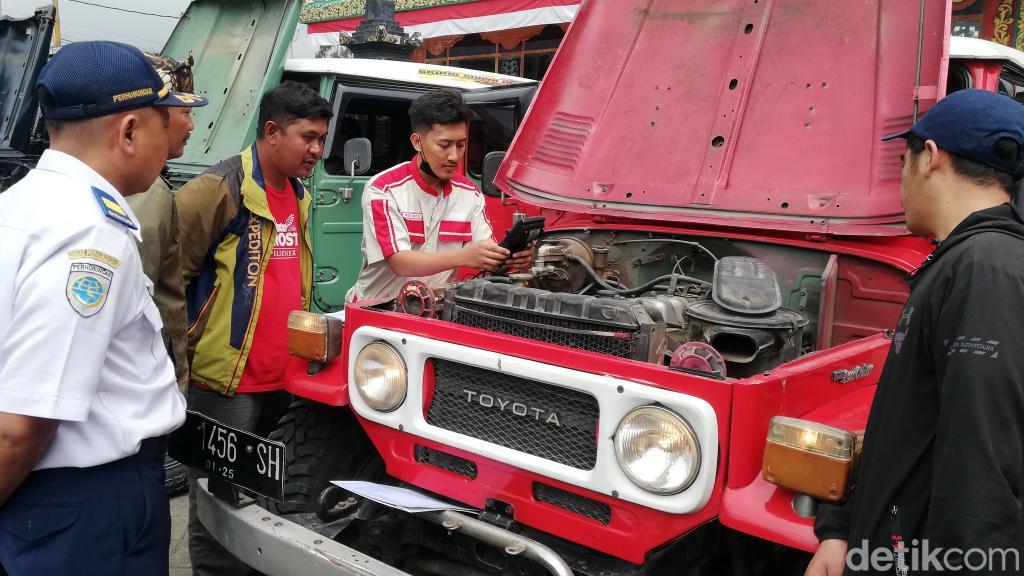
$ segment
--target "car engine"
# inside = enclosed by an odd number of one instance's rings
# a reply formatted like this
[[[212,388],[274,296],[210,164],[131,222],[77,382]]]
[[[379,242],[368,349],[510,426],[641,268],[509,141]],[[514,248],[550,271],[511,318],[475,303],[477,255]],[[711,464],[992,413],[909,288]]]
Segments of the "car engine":
[[[782,307],[782,295],[775,271],[765,262],[752,256],[717,256],[698,242],[674,239],[653,239],[649,242],[683,247],[666,260],[674,262],[670,272],[641,281],[643,266],[666,264],[663,251],[630,261],[624,251],[626,242],[588,243],[586,238],[568,236],[559,238],[542,238],[534,248],[533,266],[527,273],[480,277],[448,285],[436,298],[426,286],[409,283],[398,300],[398,310],[421,316],[435,316],[462,325],[642,362],[654,363],[714,377],[747,377],[796,358],[804,348],[804,331],[810,321],[804,313]],[[695,259],[704,260],[700,274],[683,270]],[[710,276],[707,280],[690,274]]]

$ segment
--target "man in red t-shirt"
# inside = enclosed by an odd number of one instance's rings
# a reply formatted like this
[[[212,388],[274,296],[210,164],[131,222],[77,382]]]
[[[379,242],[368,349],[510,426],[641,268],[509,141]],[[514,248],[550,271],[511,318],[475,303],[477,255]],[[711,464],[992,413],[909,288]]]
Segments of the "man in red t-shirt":
[[[282,395],[283,378],[288,359],[286,337],[289,312],[309,307],[312,276],[312,260],[308,231],[310,196],[298,178],[308,177],[321,156],[332,111],[328,103],[308,86],[288,81],[267,93],[260,102],[257,140],[247,151],[221,162],[183,187],[175,196],[181,223],[182,268],[186,284],[189,330],[189,408],[236,428],[255,432],[272,400]],[[193,574],[225,576],[249,573],[249,569],[224,550],[197,519],[193,489],[189,512],[189,545]],[[191,483],[205,474],[194,469],[190,474]]]
[[[266,189],[268,204],[275,223],[276,237],[272,252],[264,273],[262,302],[249,354],[236,393],[268,392],[282,389],[283,371],[288,359],[287,338],[287,319],[291,311],[303,308],[299,251],[299,209],[297,199],[290,183],[286,182],[285,189],[275,189],[268,183]]]

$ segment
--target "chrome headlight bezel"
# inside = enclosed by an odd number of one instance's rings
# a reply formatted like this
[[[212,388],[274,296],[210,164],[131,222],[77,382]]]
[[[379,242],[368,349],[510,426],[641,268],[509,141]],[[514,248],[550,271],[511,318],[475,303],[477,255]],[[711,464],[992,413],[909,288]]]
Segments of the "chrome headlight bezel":
[[[382,413],[393,412],[403,405],[408,395],[408,369],[403,357],[394,346],[384,341],[379,340],[368,344],[359,351],[353,364],[353,385],[362,400],[369,408]],[[362,372],[369,370],[361,365],[369,361],[368,354],[381,353],[389,356],[395,361],[391,364],[378,361],[379,369],[386,369],[392,366],[400,370],[401,386],[400,393],[386,399],[381,398],[380,394],[373,394],[366,390],[370,382],[364,378],[360,378]]]
[[[631,410],[619,421],[614,437],[614,444],[615,454],[620,468],[627,477],[635,484],[644,490],[658,495],[667,496],[681,493],[691,486],[699,475],[702,461],[700,440],[693,428],[682,416],[667,408],[656,405],[646,405]],[[689,452],[691,456],[692,463],[689,471],[683,481],[667,487],[659,487],[647,479],[640,477],[626,460],[626,449],[623,428],[634,418],[644,414],[649,414],[675,425],[683,435],[689,438]],[[682,458],[686,455],[681,453],[678,457]]]

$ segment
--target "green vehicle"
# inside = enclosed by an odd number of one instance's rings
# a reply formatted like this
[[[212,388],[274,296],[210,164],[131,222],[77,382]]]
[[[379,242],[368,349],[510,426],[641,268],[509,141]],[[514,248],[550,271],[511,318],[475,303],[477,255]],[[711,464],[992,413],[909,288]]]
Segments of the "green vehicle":
[[[196,90],[209,99],[210,105],[192,110],[195,127],[183,156],[169,163],[170,179],[177,188],[210,167],[246,148],[255,139],[258,103],[263,94],[286,79],[307,83],[335,106],[324,157],[306,183],[314,195],[311,231],[315,264],[313,300],[317,312],[341,310],[347,289],[355,282],[361,263],[361,193],[367,181],[379,172],[412,157],[407,107],[420,93],[442,86],[460,90],[478,115],[472,123],[466,174],[479,183],[486,153],[507,148],[537,88],[537,81],[428,64],[356,59],[286,59],[299,17],[301,0],[197,0],[191,3],[161,52],[182,62],[192,56]],[[45,5],[28,18],[18,19],[0,18],[0,37],[26,39],[0,45],[0,166],[0,194],[32,169],[48,143],[32,87],[47,58],[55,21],[55,8]],[[513,208],[497,198],[487,198],[490,218],[497,231],[510,227]],[[185,470],[168,459],[168,488],[175,493]]]
[[[360,200],[363,187],[374,175],[413,156],[407,110],[411,101],[426,91],[444,86],[460,90],[477,115],[472,123],[465,170],[468,177],[480,183],[486,153],[506,150],[537,88],[537,81],[490,73],[418,63],[360,59],[286,59],[302,6],[300,0],[216,0],[195,0],[182,17],[161,53],[181,61],[192,55],[196,91],[210,100],[210,105],[192,111],[196,126],[182,157],[170,163],[171,179],[178,186],[249,145],[256,137],[258,101],[266,91],[287,80],[308,84],[334,105],[334,116],[330,124],[324,156],[306,184],[314,196],[311,232],[315,263],[313,301],[319,312],[343,309],[346,290],[355,283],[360,265],[362,222]],[[488,211],[496,231],[511,225],[512,209],[498,198],[488,198]]]

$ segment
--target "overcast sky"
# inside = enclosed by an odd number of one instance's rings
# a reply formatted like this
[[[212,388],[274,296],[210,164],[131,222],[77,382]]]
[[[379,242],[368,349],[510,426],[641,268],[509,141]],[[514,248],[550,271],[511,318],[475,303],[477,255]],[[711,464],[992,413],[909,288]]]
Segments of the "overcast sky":
[[[177,19],[184,11],[191,0],[85,0],[81,2],[73,0],[59,0],[61,34],[64,42],[100,39],[112,40],[132,44],[144,50],[159,51],[175,26]],[[0,16],[8,16],[16,18],[31,16],[37,7],[50,4],[52,0],[0,0]],[[170,18],[131,13],[97,6],[95,4],[117,8],[170,16]]]

